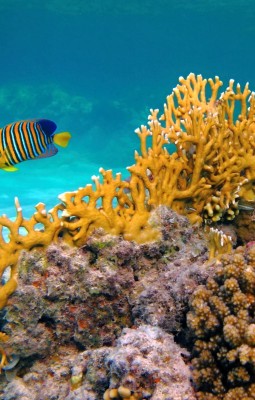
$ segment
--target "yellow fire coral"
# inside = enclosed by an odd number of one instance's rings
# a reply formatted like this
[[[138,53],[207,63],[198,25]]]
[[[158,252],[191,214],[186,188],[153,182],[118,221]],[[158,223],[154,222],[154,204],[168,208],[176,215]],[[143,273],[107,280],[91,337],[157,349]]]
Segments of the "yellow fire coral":
[[[126,238],[141,241],[148,240],[153,234],[148,225],[149,212],[152,208],[164,204],[182,214],[187,215],[192,222],[217,221],[224,217],[231,220],[238,212],[238,201],[240,197],[248,201],[255,199],[253,184],[255,180],[255,102],[247,84],[242,92],[239,84],[234,90],[234,82],[230,81],[229,88],[218,97],[218,92],[222,83],[218,78],[206,80],[191,73],[186,79],[180,77],[180,83],[167,99],[162,117],[158,117],[158,110],[151,110],[148,125],[136,130],[141,146],[141,154],[135,153],[135,164],[128,168],[131,174],[129,182],[123,181],[119,173],[114,179],[111,172],[101,169],[104,183],[100,183],[98,176],[94,178],[96,189],[89,185],[75,192],[63,194],[59,197],[64,202],[63,225],[70,240],[80,245],[96,227],[102,226],[113,234],[121,234]],[[170,155],[166,146],[170,143],[175,144],[177,150]],[[151,136],[151,147],[146,143]],[[206,95],[210,89],[208,101]],[[101,200],[100,207],[95,206]]]
[[[68,243],[78,246],[82,245],[86,239],[96,228],[101,227],[111,234],[122,235],[125,239],[143,242],[155,239],[159,233],[150,220],[150,211],[160,205],[167,205],[176,211],[189,217],[192,222],[217,221],[223,217],[231,220],[238,212],[238,203],[240,198],[250,201],[255,199],[255,193],[253,187],[255,180],[255,98],[246,84],[243,90],[231,80],[226,91],[219,95],[219,88],[223,85],[218,77],[206,80],[200,75],[191,74],[186,78],[180,77],[180,83],[167,98],[163,114],[159,117],[159,110],[151,110],[148,119],[148,126],[143,126],[136,130],[140,143],[141,153],[135,152],[135,164],[127,168],[130,173],[130,180],[123,180],[120,173],[113,177],[111,170],[100,169],[102,182],[99,177],[93,176],[94,182],[74,192],[68,192],[59,196],[61,203],[47,213],[43,204],[39,204],[34,215],[28,220],[24,219],[18,202],[16,202],[17,216],[16,221],[11,221],[5,216],[0,217],[0,271],[1,277],[8,266],[11,270],[11,277],[0,287],[0,308],[4,307],[9,296],[16,288],[16,268],[19,252],[23,249],[30,250],[34,247],[45,247],[60,236]],[[167,149],[168,144],[175,144],[176,150],[171,154]],[[4,238],[3,228],[9,228],[9,241]]]

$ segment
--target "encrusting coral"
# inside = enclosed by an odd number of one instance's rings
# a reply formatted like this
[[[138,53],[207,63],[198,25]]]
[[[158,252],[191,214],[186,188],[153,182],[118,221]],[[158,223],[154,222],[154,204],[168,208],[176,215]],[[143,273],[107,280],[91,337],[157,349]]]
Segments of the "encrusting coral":
[[[233,253],[222,256],[220,261],[216,262],[214,277],[208,279],[206,286],[199,287],[195,292],[191,301],[191,310],[188,314],[188,324],[195,337],[193,365],[193,377],[195,385],[198,391],[197,396],[199,400],[250,400],[255,399],[255,282],[255,243],[251,242],[244,247],[237,248]]]
[[[23,217],[20,205],[16,199],[17,218],[13,222],[5,216],[0,217],[0,271],[1,277],[8,266],[11,271],[10,278],[4,281],[0,289],[0,308],[4,307],[8,298],[17,287],[17,262],[21,250],[30,250],[36,247],[45,248],[60,237],[70,245],[82,246],[95,229],[100,228],[113,235],[121,235],[127,240],[134,240],[140,243],[157,239],[159,232],[150,220],[151,211],[159,205],[166,205],[181,214],[188,216],[191,222],[216,222],[223,218],[233,219],[238,212],[239,199],[252,202],[255,198],[254,190],[255,172],[255,97],[246,84],[243,90],[231,80],[227,89],[219,96],[219,90],[222,84],[219,78],[205,80],[199,75],[190,74],[186,79],[181,77],[177,86],[167,98],[163,114],[159,116],[159,110],[151,110],[148,119],[148,126],[141,126],[136,132],[139,138],[141,151],[135,153],[135,164],[127,168],[130,173],[130,178],[124,181],[119,173],[114,177],[111,170],[100,169],[102,180],[96,176],[92,177],[93,182],[74,192],[68,192],[58,196],[62,202],[47,212],[43,203],[37,205],[35,214],[28,220]],[[177,150],[170,154],[166,147],[170,144],[174,144]],[[9,233],[8,241],[3,233],[6,228]]]

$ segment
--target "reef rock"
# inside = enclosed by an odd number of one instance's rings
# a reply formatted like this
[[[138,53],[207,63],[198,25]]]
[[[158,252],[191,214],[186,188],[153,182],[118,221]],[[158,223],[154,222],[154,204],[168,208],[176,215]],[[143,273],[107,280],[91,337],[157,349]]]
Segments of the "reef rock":
[[[52,245],[45,250],[36,250],[22,254],[19,264],[19,278],[17,290],[10,298],[5,309],[5,324],[2,329],[11,337],[4,345],[8,356],[14,355],[21,360],[12,370],[6,370],[0,379],[0,399],[26,399],[26,389],[33,393],[34,400],[73,399],[93,400],[102,399],[106,389],[122,386],[141,394],[142,398],[178,400],[193,399],[193,389],[190,383],[190,373],[188,363],[188,351],[182,348],[187,345],[186,330],[186,316],[190,296],[199,284],[203,284],[213,272],[205,262],[207,255],[207,246],[202,228],[191,226],[187,219],[162,206],[152,216],[154,223],[161,227],[161,240],[147,244],[139,245],[105,233],[98,229],[79,250],[63,244]]]

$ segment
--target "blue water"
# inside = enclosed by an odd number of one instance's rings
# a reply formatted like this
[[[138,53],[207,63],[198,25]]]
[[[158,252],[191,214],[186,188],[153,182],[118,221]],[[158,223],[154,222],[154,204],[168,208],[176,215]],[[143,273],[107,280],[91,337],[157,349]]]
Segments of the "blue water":
[[[133,163],[134,150],[139,148],[139,143],[134,131],[140,124],[146,124],[149,108],[162,108],[166,97],[178,83],[178,77],[193,72],[207,78],[219,75],[227,87],[230,77],[243,84],[249,80],[251,89],[255,90],[255,28],[253,16],[255,12],[255,1],[172,1],[168,0],[148,1],[67,1],[63,0],[45,1],[0,0],[0,54],[1,58],[0,95],[0,126],[16,120],[31,118],[49,118],[57,123],[59,132],[69,130],[72,134],[70,145],[51,158],[20,163],[18,172],[10,173],[1,170],[0,214],[6,213],[10,217],[15,215],[13,199],[16,195],[20,200],[25,216],[30,216],[38,202],[44,202],[48,209],[58,202],[58,193],[74,190],[91,182],[91,175],[97,174],[100,167],[109,168],[127,175],[125,167]]]

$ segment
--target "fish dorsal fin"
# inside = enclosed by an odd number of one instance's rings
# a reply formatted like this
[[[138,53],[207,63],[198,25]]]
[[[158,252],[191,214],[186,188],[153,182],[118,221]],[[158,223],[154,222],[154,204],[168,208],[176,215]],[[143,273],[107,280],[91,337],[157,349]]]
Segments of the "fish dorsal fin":
[[[54,156],[58,151],[58,149],[53,145],[55,144],[50,144],[46,150],[45,152],[34,158],[34,159],[38,159],[47,158]]]
[[[36,124],[38,124],[41,128],[44,133],[49,137],[53,136],[54,133],[57,127],[57,125],[53,121],[46,119],[38,119],[37,121],[36,119]]]
[[[55,134],[53,140],[54,143],[62,147],[67,147],[68,144],[71,137],[71,134],[68,132],[60,132],[62,133]]]

